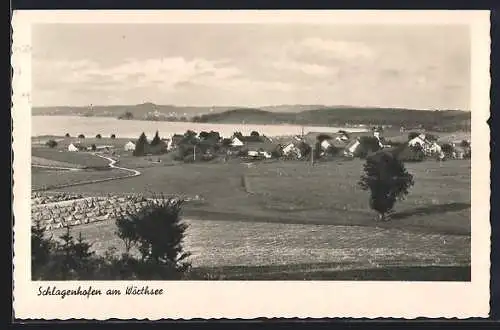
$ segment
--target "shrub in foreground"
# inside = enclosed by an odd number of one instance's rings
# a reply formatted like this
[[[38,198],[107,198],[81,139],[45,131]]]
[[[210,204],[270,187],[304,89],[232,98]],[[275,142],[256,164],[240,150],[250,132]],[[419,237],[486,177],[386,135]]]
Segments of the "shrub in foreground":
[[[126,251],[130,251],[134,246],[140,252],[142,265],[147,271],[144,276],[156,276],[161,275],[166,271],[171,272],[172,277],[176,274],[181,274],[189,270],[191,265],[185,260],[190,254],[184,251],[182,245],[186,230],[189,226],[182,222],[179,214],[181,210],[182,200],[157,198],[147,202],[147,205],[141,212],[117,219],[116,222],[118,229],[117,235],[121,238],[125,245]],[[155,274],[155,269],[161,270],[160,274]]]
[[[32,272],[32,280],[166,280],[187,279],[195,275],[190,273],[191,265],[186,259],[190,254],[184,251],[182,243],[187,225],[182,222],[179,216],[182,201],[167,199],[163,199],[148,202],[137,214],[130,214],[126,217],[117,219],[117,235],[125,244],[125,253],[117,255],[115,246],[111,248],[102,256],[96,255],[91,249],[92,245],[80,235],[75,240],[68,226],[66,232],[56,240],[52,236],[48,237],[46,232],[37,221],[31,228]],[[135,255],[132,250],[139,251]]]

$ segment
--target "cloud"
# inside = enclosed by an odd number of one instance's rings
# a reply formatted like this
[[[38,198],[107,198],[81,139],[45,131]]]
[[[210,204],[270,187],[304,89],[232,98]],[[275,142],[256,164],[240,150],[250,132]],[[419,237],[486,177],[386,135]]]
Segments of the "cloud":
[[[289,57],[304,61],[323,62],[334,62],[336,61],[340,63],[355,60],[371,60],[377,56],[375,50],[364,43],[355,41],[347,41],[331,39],[327,39],[315,37],[311,37],[292,42],[284,46],[284,49]]]
[[[304,62],[288,59],[284,60],[280,60],[276,61],[270,63],[270,67],[276,70],[283,71],[291,71],[308,75],[313,76],[328,76],[333,74],[337,74],[339,70],[337,67],[328,66],[311,63]]]
[[[418,42],[413,43],[382,39],[373,40],[364,36],[357,36],[355,40],[332,36],[309,35],[312,37],[292,35],[279,40],[271,38],[265,42],[264,34],[252,42],[245,38],[243,42],[215,47],[198,47],[193,52],[167,49],[141,58],[141,51],[113,52],[112,60],[103,60],[104,55],[96,52],[89,55],[87,60],[77,59],[82,57],[81,53],[66,55],[58,53],[44,59],[33,57],[33,104],[122,104],[148,101],[167,104],[213,104],[236,105],[284,103],[311,103],[391,106],[461,108],[468,104],[468,56],[447,48],[440,43]],[[163,57],[157,53],[171,54]],[[121,54],[128,54],[129,58],[124,58]]]
[[[106,100],[121,98],[126,102],[141,102],[145,99],[156,100],[158,95],[169,96],[175,98],[177,93],[186,93],[193,92],[213,93],[222,92],[227,94],[236,93],[241,93],[247,96],[264,90],[268,92],[284,92],[294,90],[290,84],[278,81],[255,79],[228,61],[211,61],[203,58],[187,59],[180,57],[165,57],[160,58],[141,60],[129,58],[114,66],[104,67],[93,61],[79,60],[75,61],[59,60],[34,60],[33,67],[33,97],[35,102],[48,96],[57,94],[64,102],[81,99],[80,94],[85,94],[100,98],[105,96]],[[318,68],[311,67],[307,70],[318,70]],[[39,101],[45,103],[43,99]]]
[[[34,60],[33,67],[33,80],[35,89],[58,88],[64,89],[83,86],[90,87],[98,84],[100,88],[129,89],[135,87],[141,87],[156,86],[165,90],[171,90],[179,82],[199,79],[208,82],[221,81],[241,74],[237,68],[220,66],[219,63],[201,59],[187,60],[181,57],[162,58],[142,60],[128,59],[118,65],[109,67],[101,67],[98,63],[85,60]]]

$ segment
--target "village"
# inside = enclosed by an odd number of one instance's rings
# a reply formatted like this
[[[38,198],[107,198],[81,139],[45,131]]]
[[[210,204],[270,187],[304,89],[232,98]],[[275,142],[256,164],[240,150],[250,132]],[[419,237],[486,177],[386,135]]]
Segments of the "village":
[[[218,159],[226,161],[232,158],[238,158],[248,161],[279,159],[284,160],[306,160],[312,163],[329,160],[336,157],[351,158],[357,157],[363,158],[372,153],[382,150],[397,152],[402,161],[421,161],[425,159],[434,159],[442,161],[450,159],[469,159],[471,155],[471,144],[469,139],[442,139],[434,134],[416,130],[407,131],[402,127],[397,135],[391,132],[389,138],[385,134],[383,127],[373,127],[370,131],[351,133],[341,129],[336,133],[309,132],[301,135],[278,137],[268,137],[254,130],[248,135],[244,135],[240,132],[236,132],[230,137],[221,137],[219,133],[214,131],[197,133],[190,130],[182,134],[175,134],[167,138],[161,138],[158,131],[150,142],[144,133],[136,141],[128,140],[120,147],[117,143],[103,144],[95,143],[104,140],[99,133],[89,144],[85,136],[81,134],[74,140],[67,133],[65,138],[70,138],[71,142],[67,147],[68,152],[97,152],[119,157],[125,154],[131,154],[138,157],[147,157],[152,158],[166,154],[173,155],[173,160],[186,162],[207,161]],[[49,140],[45,144],[52,148],[58,144],[54,140]],[[117,139],[113,134],[107,141]],[[161,158],[157,158],[157,162],[161,162]]]

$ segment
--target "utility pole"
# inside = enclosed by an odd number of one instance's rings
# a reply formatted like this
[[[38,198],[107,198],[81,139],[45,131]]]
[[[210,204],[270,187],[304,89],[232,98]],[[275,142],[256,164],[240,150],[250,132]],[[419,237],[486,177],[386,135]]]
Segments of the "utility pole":
[[[314,151],[315,153],[314,144],[312,148],[311,146],[311,166],[314,166]]]

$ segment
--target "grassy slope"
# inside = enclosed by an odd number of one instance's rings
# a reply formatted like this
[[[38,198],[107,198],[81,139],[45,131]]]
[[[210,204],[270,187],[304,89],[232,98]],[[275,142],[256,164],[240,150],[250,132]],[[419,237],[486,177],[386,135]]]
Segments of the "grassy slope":
[[[206,221],[197,221],[187,239],[188,250],[194,253],[196,265],[204,272],[217,279],[280,279],[299,280],[303,279],[452,280],[470,280],[470,161],[451,161],[441,164],[433,161],[407,165],[408,170],[415,175],[416,184],[407,200],[399,202],[394,220],[386,223],[375,223],[367,206],[368,194],[356,187],[362,165],[362,161],[355,160],[341,163],[332,162],[319,164],[313,167],[303,162],[280,162],[262,163],[253,169],[241,164],[193,164],[178,166],[152,166],[141,169],[143,175],[135,178],[67,188],[59,190],[94,194],[144,192],[182,193],[189,195],[199,194],[207,200],[203,203],[194,205],[186,204],[183,213],[184,218],[200,218]],[[94,247],[102,252],[111,246],[120,247],[120,241],[113,235],[116,229],[113,222],[105,222],[87,226],[80,226],[77,230],[96,243]],[[343,234],[341,227],[324,225],[362,225]],[[242,175],[247,175],[247,187],[242,186]],[[205,219],[218,219],[217,226]],[[126,166],[128,158],[124,157],[121,165]],[[387,233],[373,226],[390,229]],[[283,265],[266,267],[266,263]],[[407,229],[413,233],[404,234]]]
[[[412,267],[460,267],[467,268],[470,263],[470,237],[429,234],[417,234],[393,229],[385,230],[377,228],[344,226],[296,225],[265,223],[248,223],[220,221],[199,221],[187,220],[189,226],[185,243],[186,250],[192,253],[190,260],[198,270],[220,279],[338,279],[339,273],[349,270],[351,275],[358,271],[364,280],[376,275],[384,277],[382,269],[390,269]],[[103,253],[112,246],[123,252],[123,244],[114,233],[116,229],[112,220],[73,228],[73,235],[81,234],[93,244],[93,248],[99,253]],[[364,270],[370,268],[377,270],[373,275],[366,275]],[[52,233],[57,237],[63,234],[65,230],[56,230]],[[401,269],[395,273],[401,274]]]
[[[32,165],[44,166],[51,167],[72,168],[84,168],[84,166],[78,164],[66,162],[58,161],[50,159],[38,157],[37,156],[33,156],[32,155],[31,160]]]
[[[71,171],[52,170],[32,168],[32,176],[31,183],[32,189],[39,189],[54,186],[82,183],[95,180],[123,177],[129,175],[129,173],[121,170],[110,169],[102,170],[93,170]]]
[[[79,165],[85,167],[107,167],[109,162],[105,159],[98,157],[88,153],[80,152],[69,152],[64,150],[58,149],[52,149],[44,147],[32,147],[32,156],[54,161],[74,164]]]
[[[248,168],[243,164],[184,164],[180,166],[154,166],[141,169],[142,176],[124,180],[62,189],[66,191],[97,194],[116,193],[143,193],[151,192],[171,194],[199,195],[205,198],[205,203],[185,206],[185,214],[195,218],[204,218],[251,221],[298,223],[370,225],[373,223],[373,215],[368,206],[368,193],[360,190],[357,186],[363,162],[356,160],[341,163],[335,162],[322,163],[312,167],[306,162],[280,162],[262,163],[253,168]],[[453,234],[470,234],[470,161],[450,161],[443,164],[433,161],[428,162],[406,165],[410,172],[414,173],[416,183],[407,199],[397,204],[396,209],[398,213],[390,224],[380,224],[392,227],[407,227]],[[124,157],[119,164],[127,168],[127,161]],[[242,185],[246,176],[246,186]]]

